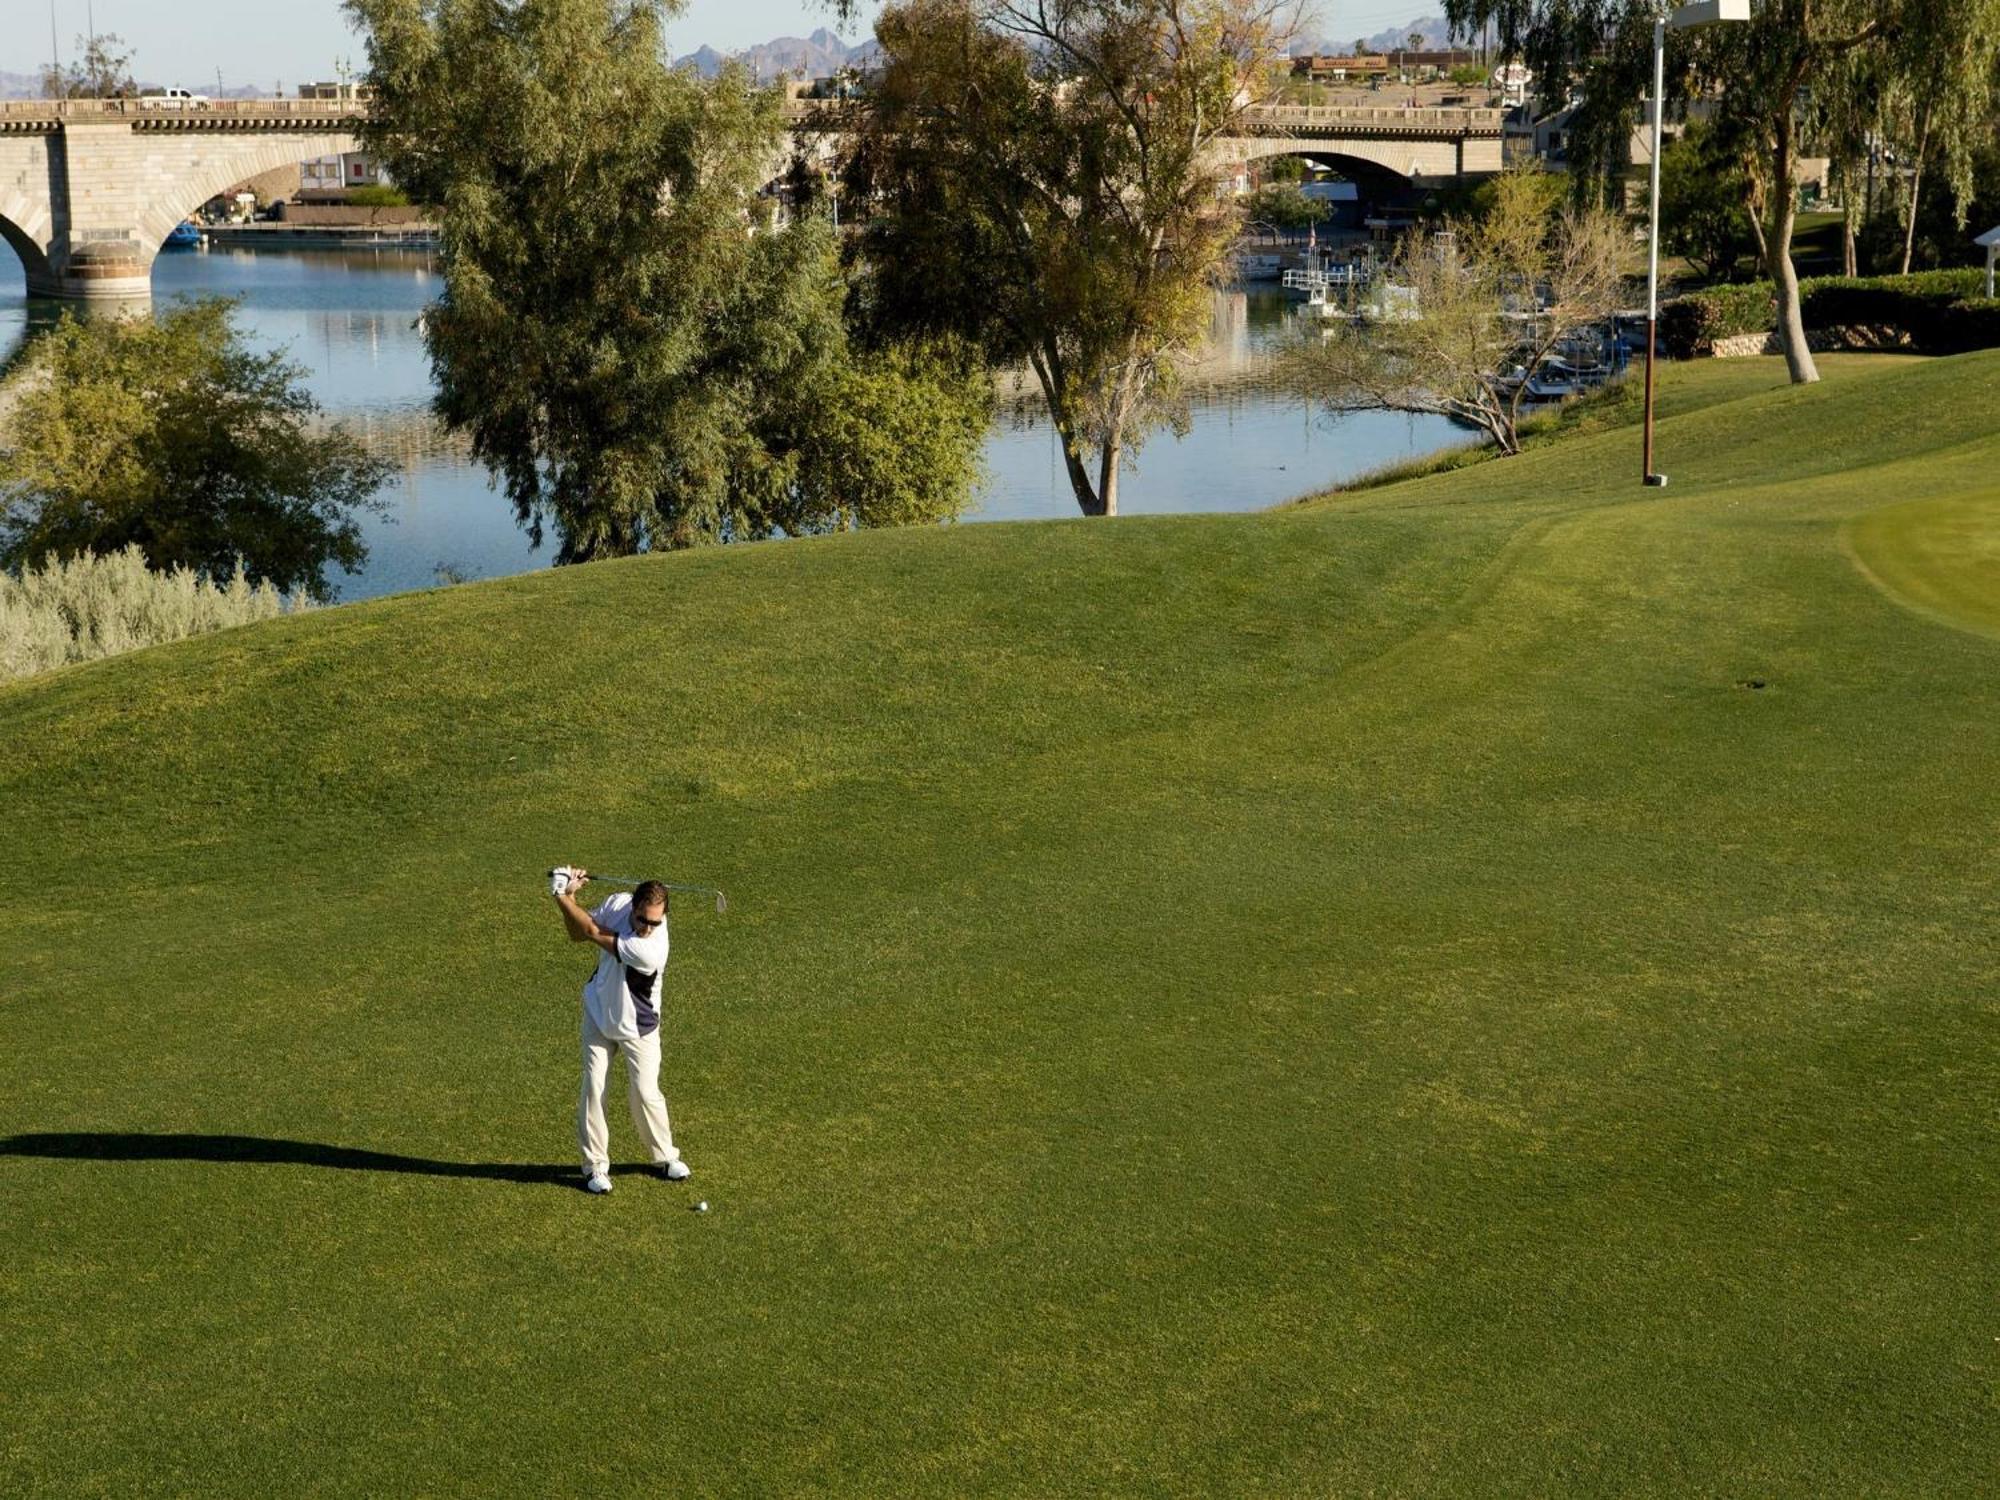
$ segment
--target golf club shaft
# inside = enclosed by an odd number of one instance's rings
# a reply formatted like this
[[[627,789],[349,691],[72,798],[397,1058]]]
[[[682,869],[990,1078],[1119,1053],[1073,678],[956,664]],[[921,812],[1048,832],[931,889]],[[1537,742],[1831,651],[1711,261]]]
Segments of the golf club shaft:
[[[726,896],[719,888],[660,881],[668,890],[691,894],[701,894],[714,898],[718,912],[727,910]],[[635,878],[608,875],[591,872],[587,874],[587,880],[633,888],[645,882]]]

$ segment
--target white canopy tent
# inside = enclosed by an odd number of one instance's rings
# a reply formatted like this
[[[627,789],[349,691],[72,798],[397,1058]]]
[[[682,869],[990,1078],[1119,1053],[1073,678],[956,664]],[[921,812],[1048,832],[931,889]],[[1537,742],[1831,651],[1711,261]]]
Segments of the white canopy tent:
[[[2000,263],[2000,225],[1976,237],[1974,243],[1986,250],[1986,269],[1985,296],[1989,299],[1995,298],[1996,263]]]

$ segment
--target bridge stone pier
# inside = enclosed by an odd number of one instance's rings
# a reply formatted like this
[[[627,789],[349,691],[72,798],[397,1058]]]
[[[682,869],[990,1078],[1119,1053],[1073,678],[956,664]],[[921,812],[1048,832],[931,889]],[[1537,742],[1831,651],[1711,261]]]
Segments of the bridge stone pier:
[[[359,119],[351,102],[274,100],[220,101],[192,110],[162,110],[132,99],[0,103],[0,233],[24,263],[30,295],[89,300],[142,300],[151,297],[151,267],[167,234],[209,197],[262,172],[306,159],[354,150]]]

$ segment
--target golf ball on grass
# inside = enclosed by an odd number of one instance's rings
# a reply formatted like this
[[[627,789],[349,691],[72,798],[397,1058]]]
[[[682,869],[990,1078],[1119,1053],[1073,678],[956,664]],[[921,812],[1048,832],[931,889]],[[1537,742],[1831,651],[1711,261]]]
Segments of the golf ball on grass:
[[[709,1203],[705,1200],[701,1200],[695,1206],[695,1212],[705,1213],[709,1211]]]

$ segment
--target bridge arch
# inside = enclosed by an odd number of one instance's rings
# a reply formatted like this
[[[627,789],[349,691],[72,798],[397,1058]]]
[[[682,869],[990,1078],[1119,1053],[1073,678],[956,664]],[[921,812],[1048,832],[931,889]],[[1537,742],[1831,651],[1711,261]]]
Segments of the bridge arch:
[[[23,201],[18,194],[0,194],[0,237],[16,254],[31,285],[45,283],[49,275],[49,261],[45,246],[49,237],[46,211],[37,211],[36,206]]]
[[[138,227],[141,243],[151,255],[163,244],[168,234],[197,208],[227,188],[277,168],[314,158],[356,151],[357,139],[350,133],[267,135],[232,143],[232,150],[202,153],[152,195],[140,211]],[[188,138],[206,144],[217,137],[192,135]]]
[[[1360,181],[1383,181],[1392,179],[1406,186],[1416,177],[1408,150],[1389,149],[1385,143],[1364,141],[1248,138],[1239,142],[1243,150],[1237,159],[1245,164],[1286,156],[1307,159]]]
[[[1243,165],[1283,157],[1295,157],[1330,171],[1357,184],[1365,202],[1380,204],[1401,204],[1420,195],[1417,180],[1369,157],[1342,150],[1343,143],[1309,143],[1295,142],[1278,149],[1264,149],[1244,159]]]

